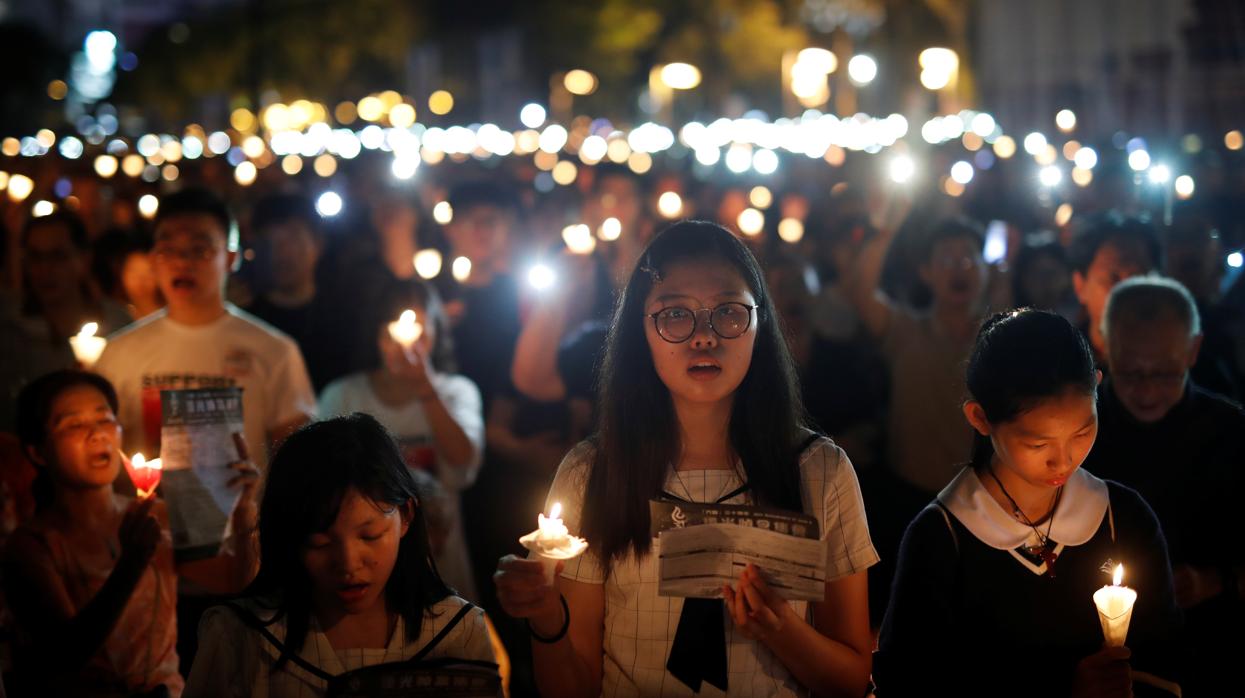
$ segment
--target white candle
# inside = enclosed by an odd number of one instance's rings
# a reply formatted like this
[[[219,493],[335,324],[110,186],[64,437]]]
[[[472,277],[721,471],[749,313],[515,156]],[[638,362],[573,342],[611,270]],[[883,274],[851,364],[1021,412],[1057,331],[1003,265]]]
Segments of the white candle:
[[[398,320],[388,324],[388,330],[391,337],[402,346],[404,350],[409,350],[422,335],[423,327],[417,320],[416,313],[409,309],[402,312]]]
[[[520,543],[544,563],[544,570],[547,582],[552,583],[558,561],[572,559],[583,553],[589,545],[584,539],[570,535],[567,527],[560,517],[562,506],[556,502],[551,508],[550,514],[547,518],[543,513],[538,513],[538,529],[520,538]]]
[[[1113,585],[1105,586],[1094,593],[1093,597],[1107,646],[1119,647],[1125,644],[1133,608],[1137,598],[1137,592],[1121,585],[1123,573],[1123,566],[1118,564],[1113,575]]]
[[[560,517],[561,509],[560,503],[555,503],[551,509],[549,517],[545,517],[542,512],[538,514],[538,535],[537,540],[548,547],[563,547],[569,540],[569,531]]]
[[[96,336],[98,329],[98,323],[90,322],[84,325],[77,335],[69,338],[69,342],[74,353],[76,360],[84,367],[88,369],[92,368],[107,345],[107,339]]]

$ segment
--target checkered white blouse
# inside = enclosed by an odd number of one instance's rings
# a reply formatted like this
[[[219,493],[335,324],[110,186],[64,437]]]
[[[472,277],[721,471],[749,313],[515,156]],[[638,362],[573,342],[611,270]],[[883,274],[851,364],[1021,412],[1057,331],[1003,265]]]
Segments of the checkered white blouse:
[[[696,695],[664,669],[682,610],[682,599],[657,596],[659,542],[654,538],[651,553],[641,558],[629,553],[606,577],[592,549],[567,565],[561,576],[575,581],[605,585],[603,696],[810,696],[765,645],[736,633],[728,612],[724,612],[728,653],[728,694],[706,683]],[[870,539],[860,491],[853,467],[845,453],[829,439],[820,439],[808,447],[800,457],[803,510],[818,519],[827,553],[827,579],[832,581],[867,569],[879,560]],[[573,534],[577,532],[589,464],[587,447],[578,447],[562,462],[549,493],[547,507],[556,501],[563,504],[563,517]],[[667,475],[665,491],[692,502],[713,502],[744,483],[735,469],[672,471]],[[790,602],[797,614],[811,622],[811,610],[806,602]],[[731,499],[726,503],[751,504],[750,492]]]

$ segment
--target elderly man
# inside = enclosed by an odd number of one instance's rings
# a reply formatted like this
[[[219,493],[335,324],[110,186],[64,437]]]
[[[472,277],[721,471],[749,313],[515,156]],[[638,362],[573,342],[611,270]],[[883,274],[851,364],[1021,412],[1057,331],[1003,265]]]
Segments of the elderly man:
[[[1106,344],[1109,378],[1101,388],[1099,435],[1084,467],[1098,476],[1115,480],[1136,489],[1153,507],[1168,538],[1178,601],[1186,610],[1195,665],[1189,679],[1211,694],[1228,684],[1231,655],[1244,656],[1245,645],[1233,629],[1242,618],[1241,577],[1243,526],[1238,501],[1245,476],[1245,413],[1235,404],[1190,382],[1189,371],[1195,365],[1202,338],[1197,306],[1188,291],[1175,280],[1145,275],[1120,282],[1110,292],[1100,328]]]

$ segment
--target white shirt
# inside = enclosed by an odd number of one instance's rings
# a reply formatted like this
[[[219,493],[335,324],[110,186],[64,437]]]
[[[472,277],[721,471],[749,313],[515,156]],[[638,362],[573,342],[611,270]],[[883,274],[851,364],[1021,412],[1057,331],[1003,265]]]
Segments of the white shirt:
[[[271,670],[280,652],[229,608],[221,606],[210,609],[204,614],[199,631],[199,646],[182,698],[317,698],[325,694],[327,682],[289,661],[277,673]],[[386,648],[335,649],[313,619],[299,656],[329,674],[336,675],[364,667],[407,660],[413,657],[455,616],[465,603],[460,597],[450,596],[435,604],[425,616],[417,640],[407,642],[403,620],[399,617]],[[477,608],[469,613],[428,655],[427,659],[445,657],[496,662],[483,610]],[[266,627],[283,644],[286,636],[286,621],[281,619]],[[256,614],[265,620],[272,616],[270,612]]]
[[[169,319],[165,309],[130,325],[108,338],[108,345],[94,368],[115,386],[120,402],[120,417],[127,454],[141,449],[149,458],[159,451],[162,412],[160,390],[242,387],[244,429],[252,461],[263,470],[267,466],[269,434],[279,426],[314,417],[316,399],[298,346],[286,335],[228,303],[225,314],[208,325],[188,326]]]
[[[372,415],[397,438],[408,466],[416,466],[419,460],[429,460],[428,467],[446,491],[445,508],[450,527],[444,549],[436,559],[437,567],[444,580],[461,595],[471,600],[477,598],[460,512],[460,493],[474,483],[483,459],[485,428],[480,391],[471,380],[461,375],[431,374],[430,380],[441,401],[473,446],[474,455],[470,462],[459,466],[449,465],[434,447],[433,434],[422,404],[414,399],[401,406],[386,405],[376,396],[366,373],[356,373],[332,382],[325,388],[320,397],[319,412],[324,418],[360,412]]]
[[[602,696],[808,696],[810,690],[800,685],[765,645],[736,633],[729,612],[724,612],[728,657],[728,694],[705,682],[697,695],[669,673],[665,667],[681,614],[683,599],[658,596],[658,539],[653,538],[651,553],[639,559],[629,552],[606,577],[592,549],[567,564],[561,576],[576,581],[605,585],[604,650]],[[816,516],[827,552],[827,582],[866,570],[879,560],[868,534],[862,499],[853,467],[844,452],[828,439],[821,439],[805,450],[800,459],[801,491],[804,512]],[[574,534],[578,529],[589,465],[584,459],[590,449],[580,447],[572,451],[560,466],[547,502],[561,501],[564,521]],[[664,487],[670,493],[694,502],[711,502],[744,484],[734,469],[670,471]],[[811,623],[812,617],[808,602],[790,601],[795,613]],[[724,501],[736,504],[750,504],[750,492]]]

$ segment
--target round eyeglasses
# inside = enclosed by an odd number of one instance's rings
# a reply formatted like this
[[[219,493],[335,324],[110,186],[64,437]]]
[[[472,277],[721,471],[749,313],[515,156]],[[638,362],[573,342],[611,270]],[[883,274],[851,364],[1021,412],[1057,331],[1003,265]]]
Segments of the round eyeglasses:
[[[655,329],[662,339],[671,343],[683,343],[694,335],[699,323],[698,318],[701,313],[706,313],[708,326],[719,336],[725,339],[732,339],[743,335],[751,326],[752,312],[760,306],[728,301],[712,308],[703,308],[695,310],[677,306],[667,307],[646,316],[653,319]]]

